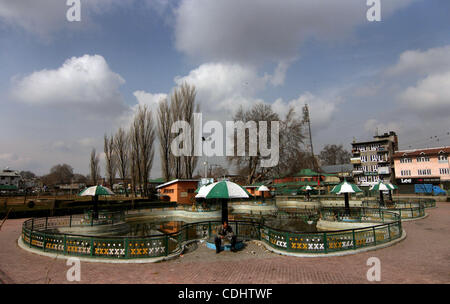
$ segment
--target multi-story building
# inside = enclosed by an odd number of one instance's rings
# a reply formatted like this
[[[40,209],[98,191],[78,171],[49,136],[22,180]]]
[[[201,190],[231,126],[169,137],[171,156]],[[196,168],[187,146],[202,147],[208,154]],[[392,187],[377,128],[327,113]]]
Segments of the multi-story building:
[[[370,141],[358,142],[354,141],[352,144],[352,155],[351,162],[353,165],[353,177],[356,184],[362,187],[367,187],[375,184],[380,181],[393,182],[394,178],[394,164],[392,156],[397,149],[398,151],[398,139],[396,133],[392,131],[388,133],[374,136],[374,140]]]
[[[394,161],[396,181],[400,188],[400,192],[413,193],[415,184],[431,184],[440,186],[441,188],[450,189],[450,167],[449,162],[450,146],[433,148],[399,151],[398,151],[393,155]]]
[[[12,187],[16,189],[20,188],[19,187],[19,184],[21,180],[21,177],[18,171],[14,171],[9,169],[8,167],[0,172],[0,186],[7,187]]]

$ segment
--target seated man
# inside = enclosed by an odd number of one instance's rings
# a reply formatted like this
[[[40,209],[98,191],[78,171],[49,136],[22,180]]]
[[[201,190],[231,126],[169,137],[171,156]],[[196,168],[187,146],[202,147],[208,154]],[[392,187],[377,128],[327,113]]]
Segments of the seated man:
[[[235,251],[236,240],[236,236],[233,232],[231,226],[228,225],[227,220],[222,223],[224,224],[219,226],[217,230],[217,234],[215,238],[216,253],[220,253],[221,244],[221,240],[225,238],[230,241],[231,245],[231,251]]]

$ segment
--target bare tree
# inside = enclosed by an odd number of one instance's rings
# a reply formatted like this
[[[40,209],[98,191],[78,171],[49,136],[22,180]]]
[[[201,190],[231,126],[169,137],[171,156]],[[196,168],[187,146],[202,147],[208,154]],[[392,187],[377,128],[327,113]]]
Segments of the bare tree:
[[[170,98],[170,113],[172,123],[183,120],[183,105],[182,98],[181,94],[178,89],[175,89]],[[173,169],[173,177],[177,179],[179,178],[183,178],[183,160],[182,156],[176,156],[171,153],[170,161],[170,165]],[[170,142],[180,134],[172,133],[171,134]]]
[[[322,165],[333,165],[346,164],[350,162],[351,154],[350,152],[346,151],[343,147],[343,145],[336,145],[332,144],[334,145],[326,145],[320,153],[319,155]]]
[[[116,160],[114,152],[114,140],[113,136],[109,137],[105,134],[104,137],[104,148],[106,167],[105,169],[109,184],[111,188],[111,190],[113,185],[116,172]]]
[[[74,175],[73,170],[73,169],[70,165],[66,164],[59,164],[52,167],[49,174],[46,175],[41,178],[42,182],[48,186],[52,185],[61,184],[66,184],[70,183]]]
[[[125,193],[128,198],[128,191],[126,183],[126,179],[128,176],[129,154],[129,138],[125,131],[121,127],[117,132],[114,137],[114,145],[113,147],[115,158],[117,162],[117,166],[121,180],[124,183]]]
[[[154,148],[153,144],[155,140],[155,134],[153,116],[151,110],[146,106],[139,106],[139,107],[130,130],[131,142],[132,170],[132,174],[135,178],[141,193],[146,196],[148,196],[148,180],[153,163],[154,153]]]
[[[187,83],[183,83],[179,90],[181,95],[182,101],[182,116],[183,120],[187,122],[190,126],[194,126],[194,110],[199,113],[199,104],[195,105],[196,91],[195,86],[191,86]],[[191,148],[190,155],[183,157],[184,176],[191,179],[199,157],[194,156],[194,130],[191,130],[191,136],[190,140],[191,144]]]
[[[257,145],[256,156],[250,156],[250,144],[245,144],[245,156],[237,156],[237,148],[235,144],[234,156],[228,157],[229,162],[233,163],[237,166],[239,174],[246,176],[247,178],[246,182],[249,184],[265,179],[273,169],[272,167],[263,167],[259,165],[262,158],[260,152],[259,145]],[[267,122],[267,136],[269,146],[270,144],[270,137],[271,123],[274,121],[279,121],[279,115],[272,111],[271,106],[263,103],[258,103],[250,109],[246,111],[241,107],[236,113],[233,118],[234,122],[240,121],[244,123],[255,122],[255,127],[257,128],[257,132],[259,135],[259,122],[263,121]],[[245,142],[250,143],[251,136],[249,130],[245,128]],[[232,140],[236,141],[237,137],[237,132],[234,132]],[[251,139],[255,141],[255,138]]]
[[[151,110],[148,109],[146,105],[139,108],[137,117],[139,129],[139,151],[141,163],[137,163],[142,167],[140,171],[142,175],[141,179],[143,183],[143,192],[145,196],[149,197],[148,186],[148,181],[151,169],[153,164],[154,152],[154,148],[153,144],[155,140],[155,136],[153,116]]]
[[[160,101],[158,111],[158,135],[160,146],[160,152],[162,176],[165,181],[169,181],[173,173],[172,173],[170,148],[171,140],[171,128],[172,122],[170,109],[169,104],[167,99],[163,99],[165,100]]]
[[[224,168],[220,165],[209,165],[208,172],[208,177],[213,177],[211,178],[218,179],[224,177],[224,176],[229,174],[229,173],[228,169]]]
[[[140,142],[139,137],[140,137],[139,133],[140,129],[139,126],[139,122],[136,115],[132,124],[130,128],[130,133],[131,155],[131,172],[133,181],[133,185],[135,196],[136,194],[136,188],[138,188],[140,193],[142,193],[142,179],[140,151]]]
[[[280,123],[279,146],[280,146],[279,153],[279,161],[278,166],[275,167],[273,174],[277,176],[284,175],[289,175],[298,172],[303,168],[307,167],[308,157],[302,148],[302,144],[304,141],[304,136],[302,133],[303,129],[302,119],[296,115],[295,109],[291,107],[285,117]]]
[[[97,182],[100,176],[99,156],[96,153],[96,152],[95,148],[92,149],[90,160],[90,175],[93,185],[97,185]]]
[[[132,191],[134,196],[136,196],[137,174],[136,165],[137,167],[136,161],[136,157],[135,148],[134,150],[131,146],[130,148],[130,171],[131,185]],[[131,141],[131,132],[130,134],[130,143]]]
[[[199,112],[199,104],[195,105],[196,91],[195,86],[192,86],[184,82],[179,88],[175,88],[170,98],[170,122],[173,123],[179,121],[184,121],[192,126],[194,119],[194,111]],[[194,156],[194,145],[192,144],[189,155],[177,156],[171,154],[169,163],[171,168],[173,168],[173,177],[178,178],[192,178],[192,176],[198,161],[198,157]],[[180,134],[181,133],[171,133],[170,142]],[[194,133],[191,129],[190,140],[194,144]]]

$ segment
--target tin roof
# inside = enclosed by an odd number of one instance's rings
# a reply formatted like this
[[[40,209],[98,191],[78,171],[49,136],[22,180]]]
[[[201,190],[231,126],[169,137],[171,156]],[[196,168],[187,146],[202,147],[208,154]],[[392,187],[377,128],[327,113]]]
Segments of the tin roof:
[[[409,156],[407,157],[426,155],[437,155],[440,153],[449,154],[450,152],[450,146],[446,146],[448,147],[440,147],[424,149],[407,150],[399,151],[395,152],[393,155],[394,158],[399,158]]]
[[[170,181],[166,183],[159,185],[156,187],[155,188],[157,189],[168,186],[175,183],[182,182],[199,182],[199,179],[177,179]]]

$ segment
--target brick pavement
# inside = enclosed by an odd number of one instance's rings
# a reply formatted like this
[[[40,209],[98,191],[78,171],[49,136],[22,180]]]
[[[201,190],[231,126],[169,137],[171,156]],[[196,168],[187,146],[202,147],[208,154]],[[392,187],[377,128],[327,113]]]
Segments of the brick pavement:
[[[183,256],[169,261],[147,264],[131,264],[81,263],[81,283],[252,283],[371,283],[366,280],[367,267],[366,262],[369,257],[378,257],[381,262],[381,283],[450,283],[450,243],[447,238],[450,233],[450,203],[438,202],[437,208],[427,209],[428,217],[424,219],[402,223],[407,233],[407,239],[393,246],[373,251],[339,257],[303,258],[277,255],[266,250],[255,242],[248,242],[245,248],[236,253],[224,252],[216,255],[214,251],[206,248],[205,243],[190,246]],[[19,248],[16,242],[21,230],[22,220],[7,220],[0,233],[0,283],[71,283],[66,281],[66,272],[69,268],[64,260],[50,258],[30,253]]]

